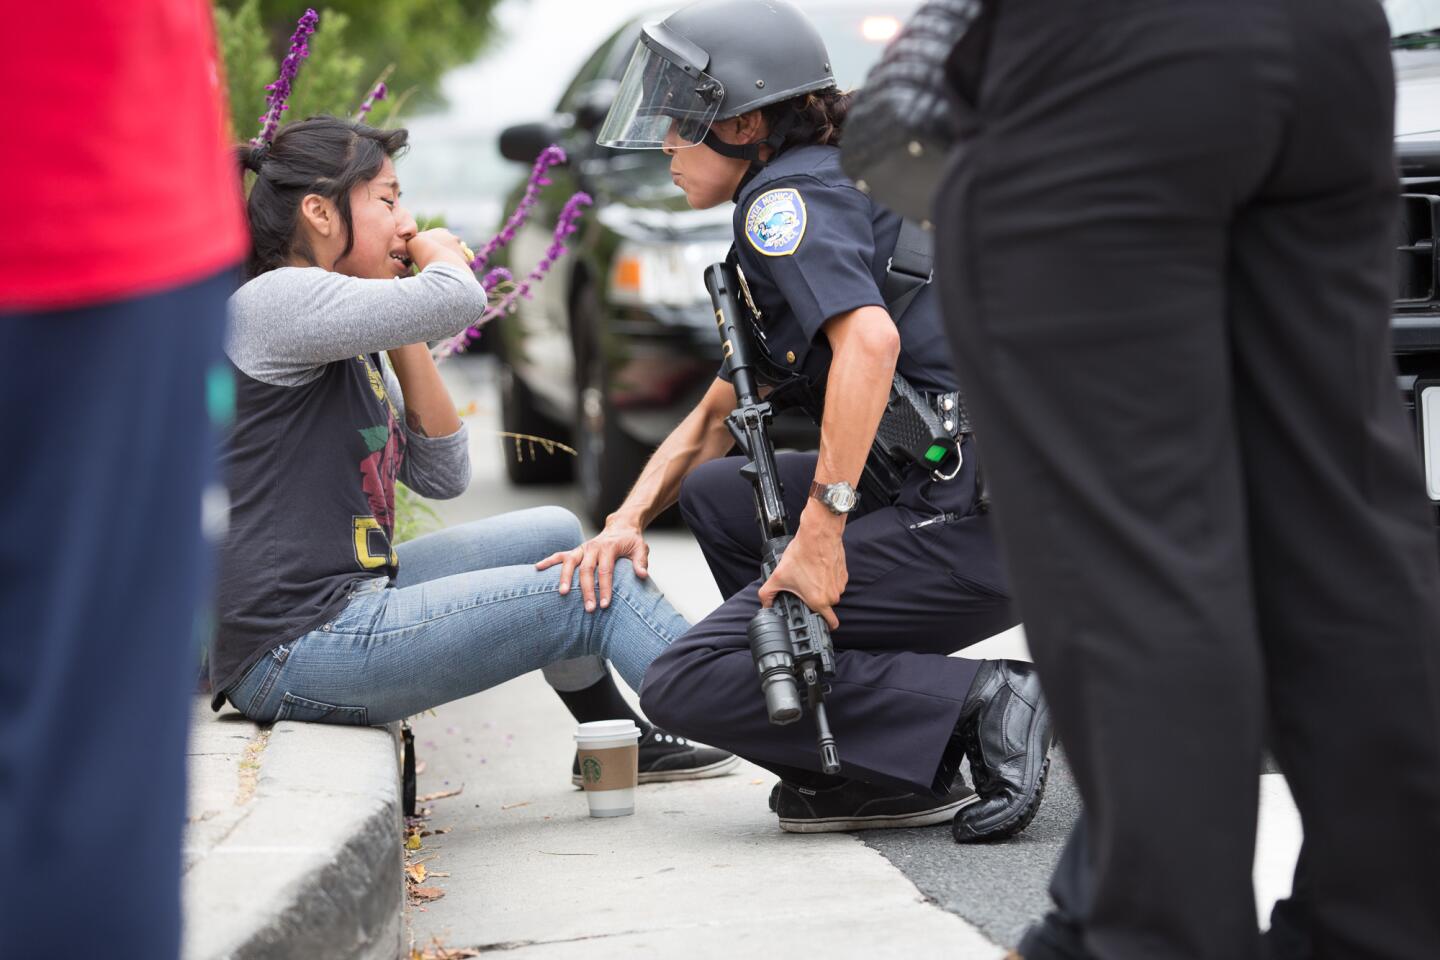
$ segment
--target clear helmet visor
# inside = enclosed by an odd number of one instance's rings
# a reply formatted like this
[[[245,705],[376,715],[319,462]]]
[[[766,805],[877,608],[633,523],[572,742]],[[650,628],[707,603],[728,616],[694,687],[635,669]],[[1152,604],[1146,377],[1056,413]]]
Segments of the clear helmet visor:
[[[637,149],[681,148],[695,145],[703,140],[718,112],[724,96],[723,85],[701,70],[677,64],[643,42],[639,42],[608,114],[597,135],[597,143],[610,148]]]

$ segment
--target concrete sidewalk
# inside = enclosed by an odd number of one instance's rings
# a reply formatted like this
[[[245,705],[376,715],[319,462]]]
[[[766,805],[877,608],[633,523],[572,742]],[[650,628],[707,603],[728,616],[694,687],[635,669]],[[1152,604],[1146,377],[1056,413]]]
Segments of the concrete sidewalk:
[[[765,804],[774,776],[747,764],[731,776],[706,781],[649,785],[639,790],[636,815],[618,820],[590,820],[583,794],[569,785],[574,720],[536,673],[435,710],[415,722],[420,794],[462,793],[429,802],[432,834],[410,858],[426,868],[425,886],[443,890],[443,898],[409,906],[410,939],[422,956],[475,956],[480,949],[515,951],[522,958],[710,958],[802,952],[837,958],[944,957],[948,960],[991,960],[1005,953],[964,919],[933,905],[897,867],[853,835],[794,836],[781,833]],[[447,526],[526,507],[558,503],[577,509],[574,487],[512,487],[504,480],[493,364],[486,358],[463,357],[441,367],[457,401],[477,405],[470,424],[474,478],[466,496],[434,505]],[[678,611],[694,622],[709,613],[721,600],[693,538],[681,531],[658,530],[649,537],[656,580]],[[982,655],[1004,655],[1019,648],[1018,635],[991,641]]]
[[[458,796],[433,801],[430,824],[448,832],[428,838],[412,859],[425,862],[431,883],[446,892],[444,898],[410,908],[414,945],[436,956],[507,950],[522,958],[730,958],[748,953],[878,958],[936,955],[961,960],[991,960],[1005,953],[962,919],[930,903],[900,871],[854,836],[782,834],[765,804],[774,776],[747,764],[736,774],[711,780],[640,787],[635,816],[613,820],[590,819],[583,793],[569,785],[573,721],[537,673],[486,692],[439,708],[416,723],[417,754],[427,764],[419,783],[421,794],[464,789]]]
[[[210,711],[206,698],[197,699],[193,716],[189,760],[189,815],[185,833],[183,891],[185,924],[183,954],[184,960],[329,960],[393,960],[400,954],[403,893],[399,783],[395,731],[383,728],[357,728],[285,722],[262,728],[229,709],[217,715]]]

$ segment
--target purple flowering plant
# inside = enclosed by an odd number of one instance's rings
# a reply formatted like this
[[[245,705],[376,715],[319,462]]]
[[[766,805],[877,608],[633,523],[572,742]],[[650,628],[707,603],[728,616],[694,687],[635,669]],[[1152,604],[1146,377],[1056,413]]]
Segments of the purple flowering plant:
[[[589,195],[581,192],[573,195],[563,207],[553,230],[552,241],[544,256],[523,280],[517,284],[509,269],[496,268],[485,274],[481,284],[487,292],[495,292],[503,283],[510,286],[471,327],[437,346],[433,352],[438,360],[463,352],[480,338],[482,327],[489,322],[512,311],[519,299],[531,297],[535,284],[541,282],[553,266],[567,251],[566,239],[576,232],[584,209],[594,202]],[[552,144],[541,153],[534,164],[521,199],[499,232],[482,246],[471,263],[471,268],[478,272],[485,268],[491,256],[508,245],[531,216],[544,187],[551,185],[548,173],[552,166],[567,162],[567,155],[560,146]]]
[[[356,119],[363,119],[369,116],[377,101],[382,101],[391,90],[381,80],[364,100],[363,104],[360,104],[360,111],[356,115]]]
[[[534,164],[524,193],[515,210],[509,217],[499,233],[484,245],[478,252],[472,267],[477,271],[484,268],[490,257],[511,242],[519,229],[528,219],[539,198],[541,190],[553,182],[547,176],[550,167],[567,162],[566,152],[557,145],[552,144],[540,153]]]
[[[291,39],[289,50],[281,65],[278,79],[266,87],[268,109],[266,114],[259,118],[262,125],[259,133],[251,142],[253,146],[259,146],[272,141],[278,129],[300,67],[309,54],[309,38],[317,30],[320,15],[312,8],[308,8],[297,23],[297,27]]]
[[[584,209],[593,204],[593,199],[585,192],[577,192],[567,201],[557,219],[551,243],[538,263],[521,282],[515,283],[512,274],[504,268],[496,268],[485,275],[481,284],[489,293],[505,282],[511,287],[490,306],[474,325],[454,337],[440,343],[433,352],[437,360],[462,352],[479,339],[481,328],[487,323],[512,311],[520,298],[530,298],[534,285],[542,281],[553,266],[568,250],[566,239],[577,231]],[[510,231],[508,238],[504,230],[487,245],[491,252],[504,246],[515,235],[510,223],[522,224],[529,211],[525,209],[522,216],[523,201],[505,228]],[[541,165],[537,162],[536,173],[532,173],[532,185],[540,176]],[[563,159],[564,153],[553,145],[547,151],[557,151]],[[482,255],[478,255],[472,266],[481,263]]]

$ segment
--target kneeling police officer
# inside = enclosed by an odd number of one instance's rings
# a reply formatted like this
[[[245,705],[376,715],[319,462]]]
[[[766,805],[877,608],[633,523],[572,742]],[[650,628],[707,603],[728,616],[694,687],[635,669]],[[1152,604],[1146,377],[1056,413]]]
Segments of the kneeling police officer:
[[[898,245],[925,246],[929,239],[857,190],[841,171],[837,144],[850,97],[838,91],[822,37],[799,9],[775,0],[703,0],[645,28],[599,141],[613,147],[663,149],[672,159],[672,175],[694,209],[735,202],[735,261],[747,282],[760,350],[769,356],[770,400],[806,406],[822,426],[818,453],[783,453],[776,458],[789,517],[800,521],[773,576],[759,579],[762,544],[751,493],[725,424],[737,396],[722,376],[654,454],[627,498],[595,539],[557,558],[566,581],[578,565],[586,606],[608,606],[614,563],[626,556],[643,577],[649,563],[643,528],[677,499],[726,601],[654,662],[641,687],[641,705],[654,723],[744,756],[782,778],[771,800],[784,830],[806,832],[929,825],[953,818],[956,840],[1000,839],[1024,829],[1040,804],[1052,733],[1034,670],[1025,662],[960,660],[946,655],[1017,623],[977,483],[976,462],[933,289],[921,277],[897,278],[886,269]],[[826,775],[808,724],[771,725],[747,642],[747,624],[783,590],[797,595],[830,624],[836,649],[827,705],[843,763],[841,776]],[[944,475],[919,464],[899,469],[893,489],[856,493],[897,370],[923,396],[959,443],[959,468]],[[966,788],[958,768],[968,754],[976,789]]]

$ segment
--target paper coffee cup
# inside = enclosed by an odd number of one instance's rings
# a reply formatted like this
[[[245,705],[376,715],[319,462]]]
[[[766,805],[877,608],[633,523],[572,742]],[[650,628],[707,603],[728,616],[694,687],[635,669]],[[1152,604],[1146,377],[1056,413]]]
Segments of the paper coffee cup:
[[[634,797],[638,776],[638,743],[641,731],[632,720],[607,720],[579,724],[575,735],[582,783],[592,817],[606,818],[630,815],[634,813]]]

